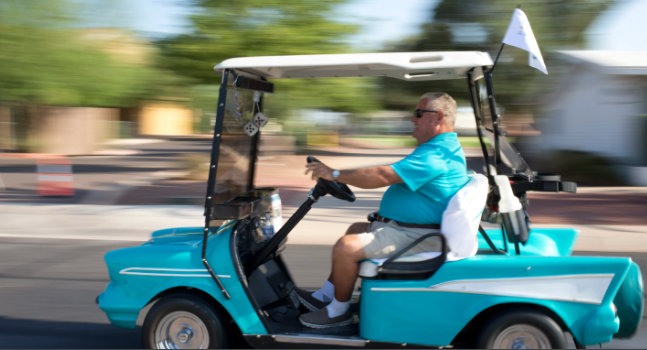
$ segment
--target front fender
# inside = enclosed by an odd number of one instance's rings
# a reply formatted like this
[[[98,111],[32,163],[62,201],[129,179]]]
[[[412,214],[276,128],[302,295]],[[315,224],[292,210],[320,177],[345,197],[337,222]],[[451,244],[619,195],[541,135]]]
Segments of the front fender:
[[[209,238],[207,255],[210,264],[232,299],[227,300],[217,286],[201,261],[202,244],[168,244],[159,246],[147,244],[137,247],[123,249],[107,253],[105,258],[112,280],[104,292],[99,298],[99,307],[103,310],[114,325],[123,328],[134,328],[140,310],[162,293],[173,288],[184,287],[194,288],[209,294],[227,311],[244,334],[268,334],[247,297],[239,280],[232,262],[229,247],[231,228]]]

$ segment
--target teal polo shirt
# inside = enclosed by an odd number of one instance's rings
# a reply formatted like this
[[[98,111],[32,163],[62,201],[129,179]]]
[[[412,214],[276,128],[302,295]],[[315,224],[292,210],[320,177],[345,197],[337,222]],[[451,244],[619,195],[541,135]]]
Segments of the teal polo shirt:
[[[400,176],[404,183],[391,185],[384,194],[379,209],[379,214],[384,217],[405,223],[420,224],[440,224],[443,213],[446,209],[451,197],[469,181],[467,174],[465,155],[455,132],[448,132],[436,136],[429,141],[419,146],[409,155],[400,161],[389,166]]]

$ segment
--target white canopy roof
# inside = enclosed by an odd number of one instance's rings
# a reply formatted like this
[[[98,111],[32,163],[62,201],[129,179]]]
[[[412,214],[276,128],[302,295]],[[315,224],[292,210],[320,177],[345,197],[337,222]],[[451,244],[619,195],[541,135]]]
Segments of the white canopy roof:
[[[322,78],[345,77],[371,77],[386,76],[399,79],[415,81],[434,80],[441,80],[465,78],[468,70],[477,67],[476,76],[483,74],[480,67],[485,66],[491,67],[493,63],[488,53],[473,51],[466,52],[422,52],[388,53],[337,54],[321,55],[275,56],[234,58],[223,61],[214,68],[217,73],[222,73],[224,69],[233,69],[269,79],[292,78]]]

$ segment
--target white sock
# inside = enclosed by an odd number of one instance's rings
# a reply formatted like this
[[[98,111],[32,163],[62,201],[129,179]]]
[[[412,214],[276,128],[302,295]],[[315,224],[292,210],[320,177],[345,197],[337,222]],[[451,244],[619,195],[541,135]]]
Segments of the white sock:
[[[313,297],[323,302],[329,302],[333,300],[334,296],[334,291],[335,287],[334,286],[330,281],[326,281],[322,288],[312,294]]]
[[[329,317],[332,318],[339,316],[345,313],[349,310],[350,306],[350,300],[345,302],[341,302],[339,301],[335,298],[333,298],[333,300],[327,307],[326,306]]]

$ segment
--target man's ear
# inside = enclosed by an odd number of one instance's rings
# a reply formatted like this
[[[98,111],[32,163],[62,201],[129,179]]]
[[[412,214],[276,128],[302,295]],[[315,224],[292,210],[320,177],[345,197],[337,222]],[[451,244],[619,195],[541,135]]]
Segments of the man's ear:
[[[438,120],[437,118],[439,124],[443,122],[444,122],[445,115],[444,114],[442,111],[438,111],[438,113],[436,113],[436,114],[438,118]]]

